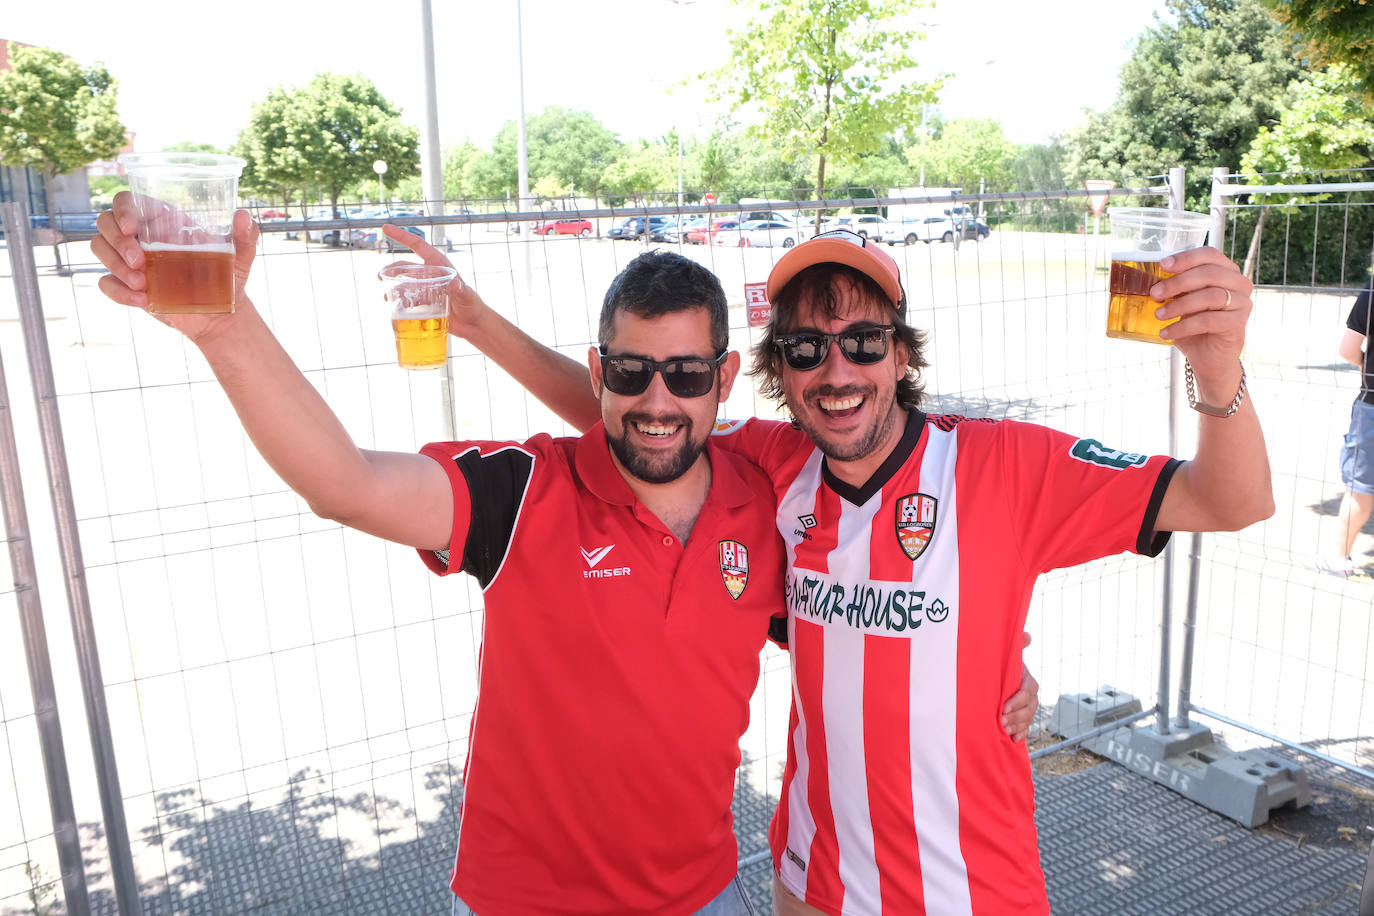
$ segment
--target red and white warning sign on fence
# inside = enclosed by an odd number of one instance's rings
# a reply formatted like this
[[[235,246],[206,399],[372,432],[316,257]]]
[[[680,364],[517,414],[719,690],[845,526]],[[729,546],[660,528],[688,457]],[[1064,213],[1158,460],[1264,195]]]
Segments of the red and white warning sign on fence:
[[[748,326],[753,327],[765,326],[768,322],[771,312],[771,307],[766,295],[766,282],[744,284],[745,302],[748,314]]]
[[[1084,185],[1089,192],[1088,199],[1094,217],[1100,215],[1105,207],[1108,197],[1106,193],[1090,193],[1096,191],[1105,191],[1115,188],[1116,184],[1113,180],[1087,179]]]

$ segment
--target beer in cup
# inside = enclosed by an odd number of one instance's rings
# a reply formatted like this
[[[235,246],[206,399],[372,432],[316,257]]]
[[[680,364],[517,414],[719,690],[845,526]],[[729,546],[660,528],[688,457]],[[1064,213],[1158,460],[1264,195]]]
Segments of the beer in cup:
[[[237,195],[237,181],[245,162],[238,157],[192,153],[123,154],[118,161],[125,169],[138,213],[137,239],[144,252],[149,312],[161,314],[233,312],[234,294],[232,225]]]
[[[1155,317],[1155,310],[1164,304],[1151,299],[1149,292],[1154,284],[1173,275],[1161,268],[1159,262],[1171,254],[1198,247],[1204,243],[1210,223],[1209,215],[1173,209],[1109,207],[1112,254],[1109,286],[1110,298],[1106,330],[1107,336],[1163,344],[1173,343],[1159,336],[1160,330],[1178,318],[1162,321]]]
[[[448,290],[457,273],[453,267],[397,262],[384,267],[378,276],[385,286],[396,344],[398,364],[405,369],[429,369],[443,366],[447,357],[448,315]]]

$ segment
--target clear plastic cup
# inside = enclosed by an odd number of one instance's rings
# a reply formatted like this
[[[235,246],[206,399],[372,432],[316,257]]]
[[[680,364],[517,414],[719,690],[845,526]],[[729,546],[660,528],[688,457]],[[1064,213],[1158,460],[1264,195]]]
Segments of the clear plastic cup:
[[[452,267],[397,262],[380,270],[379,278],[384,284],[396,344],[398,365],[407,369],[429,369],[441,367],[447,359],[448,315],[448,294],[450,284],[458,274]]]
[[[1170,345],[1172,341],[1159,337],[1160,330],[1178,319],[1163,321],[1155,317],[1155,310],[1163,304],[1152,299],[1148,293],[1154,284],[1173,275],[1160,268],[1159,262],[1169,255],[1201,246],[1205,242],[1211,219],[1209,215],[1173,209],[1109,207],[1112,257],[1109,286],[1110,295],[1106,333],[1110,337]]]
[[[191,153],[124,154],[119,160],[126,172],[139,217],[136,236],[146,256],[148,311],[161,314],[233,312],[234,294],[232,225],[237,199],[237,182],[245,161],[237,157]]]

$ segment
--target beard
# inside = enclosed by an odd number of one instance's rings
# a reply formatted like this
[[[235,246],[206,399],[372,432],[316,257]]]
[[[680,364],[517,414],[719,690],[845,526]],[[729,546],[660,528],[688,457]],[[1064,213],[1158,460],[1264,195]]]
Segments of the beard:
[[[622,417],[621,436],[615,437],[608,428],[606,436],[609,447],[624,468],[635,478],[650,484],[664,484],[678,479],[692,467],[706,447],[706,438],[696,441],[693,436],[694,429],[691,420],[684,415],[673,417],[652,417],[642,414],[628,413]],[[684,441],[676,450],[668,453],[643,451],[630,440],[630,429],[636,422],[645,424],[658,423],[681,426]]]
[[[867,428],[861,429],[852,437],[838,442],[814,420],[821,411],[820,406],[812,406],[819,397],[843,398],[856,395],[864,398],[864,405],[871,410],[880,396],[875,387],[849,386],[838,388],[826,385],[803,392],[803,401],[799,410],[795,404],[789,404],[793,423],[807,434],[819,451],[827,458],[838,461],[854,461],[867,458],[886,441],[898,416],[898,410],[891,409],[881,415],[875,410]]]

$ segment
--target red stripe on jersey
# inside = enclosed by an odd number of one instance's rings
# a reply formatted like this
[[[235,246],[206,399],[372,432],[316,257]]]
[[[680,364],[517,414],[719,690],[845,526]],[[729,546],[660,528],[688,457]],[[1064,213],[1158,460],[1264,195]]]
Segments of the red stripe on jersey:
[[[828,556],[837,546],[839,516],[841,512],[840,498],[828,487],[819,487],[817,493],[817,499],[812,511],[816,524],[806,532],[809,536],[800,540],[794,550],[794,567],[824,573],[829,571]]]
[[[920,858],[913,812],[909,705],[912,640],[870,635],[864,637],[864,747],[869,810],[883,913],[925,913],[924,897],[919,870],[910,866]]]
[[[775,872],[781,868],[781,855],[788,836],[790,808],[790,795],[784,791],[780,796],[775,812],[770,824],[769,837],[769,847],[773,855]],[[786,756],[785,767],[781,785],[785,787],[791,785],[795,775],[797,765],[795,754],[788,752]],[[791,703],[787,733],[789,746],[798,726],[799,718],[796,703]]]
[[[797,685],[798,699],[802,708],[810,711],[806,724],[806,752],[808,763],[807,801],[816,829],[815,836],[806,857],[806,901],[843,901],[844,890],[838,876],[838,851],[828,776],[829,768],[823,713],[824,647],[825,627],[800,620],[793,625],[793,644],[790,648],[795,663],[816,675]]]

